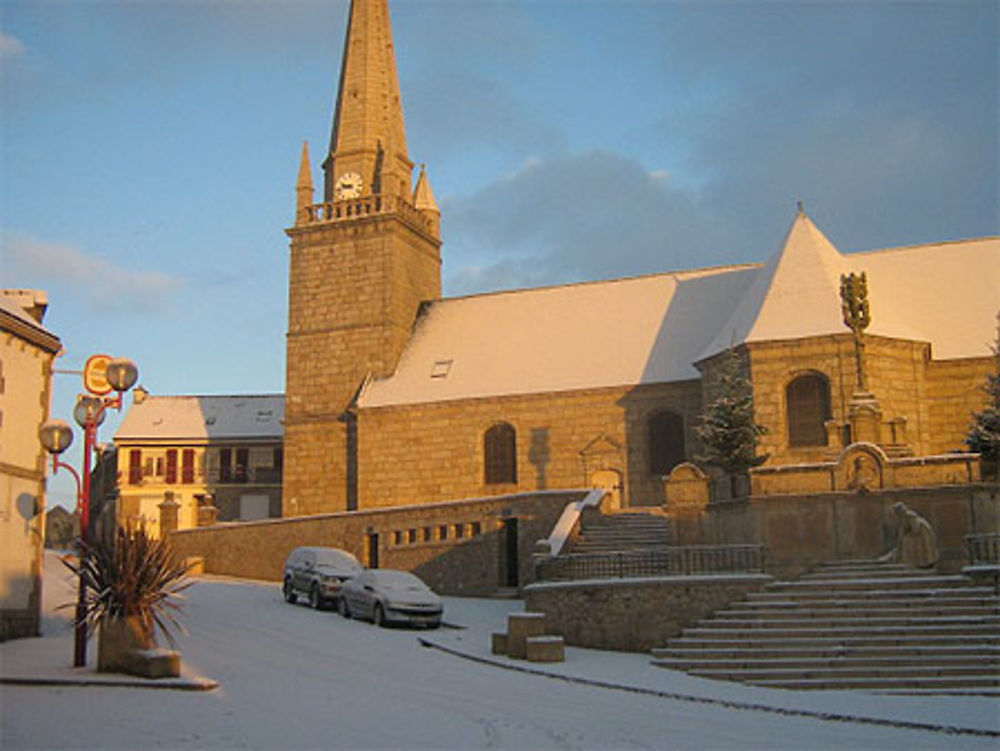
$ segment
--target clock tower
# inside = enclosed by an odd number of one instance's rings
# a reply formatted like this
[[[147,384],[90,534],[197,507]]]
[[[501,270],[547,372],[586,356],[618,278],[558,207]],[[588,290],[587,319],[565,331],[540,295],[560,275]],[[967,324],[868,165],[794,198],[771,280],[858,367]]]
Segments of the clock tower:
[[[323,201],[316,204],[308,148],[304,147],[299,171],[295,226],[287,230],[291,245],[287,350],[283,515],[287,517],[358,509],[363,500],[357,497],[357,424],[353,409],[355,396],[366,378],[390,376],[407,341],[421,302],[440,298],[440,215],[423,170],[413,187],[413,162],[409,159],[387,0],[351,0],[330,145],[323,161]]]

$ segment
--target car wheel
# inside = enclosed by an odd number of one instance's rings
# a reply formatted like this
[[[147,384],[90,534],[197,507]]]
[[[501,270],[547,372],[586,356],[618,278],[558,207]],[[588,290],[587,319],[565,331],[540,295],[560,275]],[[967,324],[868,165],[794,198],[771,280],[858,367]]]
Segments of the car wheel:
[[[435,629],[439,628],[441,624],[441,620],[436,620],[432,621],[427,624],[429,629]]]
[[[345,618],[350,619],[352,616],[348,603],[344,597],[340,597],[338,601],[338,613]]]
[[[385,627],[386,625],[384,610],[381,604],[375,603],[373,611],[373,624],[379,627]]]
[[[322,609],[323,602],[319,590],[318,585],[314,583],[310,588],[309,597],[309,605],[314,609],[318,610]]]
[[[298,598],[295,592],[290,579],[285,579],[283,586],[283,595],[286,602],[290,604],[295,604]]]

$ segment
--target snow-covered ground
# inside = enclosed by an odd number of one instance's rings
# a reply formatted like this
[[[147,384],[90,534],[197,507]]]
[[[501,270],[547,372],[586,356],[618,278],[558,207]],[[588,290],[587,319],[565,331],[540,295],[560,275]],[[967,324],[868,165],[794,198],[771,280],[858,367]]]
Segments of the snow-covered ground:
[[[886,696],[855,692],[794,692],[758,689],[695,678],[651,666],[646,656],[568,648],[565,664],[539,666],[489,655],[489,633],[504,628],[506,612],[522,609],[519,601],[446,598],[446,621],[464,627],[430,632],[378,628],[336,615],[283,604],[278,585],[206,577],[189,589],[186,621],[190,632],[180,643],[187,670],[219,680],[222,687],[209,693],[94,686],[0,686],[0,748],[431,748],[870,749],[999,748],[1000,701],[986,698]],[[55,605],[73,600],[72,584],[52,557],[47,560],[44,637],[0,644],[0,671],[5,676],[64,671],[72,657],[72,636],[65,611],[52,612]],[[987,731],[982,735],[916,728],[913,724]],[[549,676],[507,669],[503,666],[540,670]],[[421,637],[444,648],[424,648]]]

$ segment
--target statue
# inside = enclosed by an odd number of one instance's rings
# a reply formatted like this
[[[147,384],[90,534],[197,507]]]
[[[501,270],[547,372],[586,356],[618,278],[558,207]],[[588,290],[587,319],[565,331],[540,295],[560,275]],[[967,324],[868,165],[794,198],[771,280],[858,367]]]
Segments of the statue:
[[[898,523],[896,542],[895,546],[878,560],[885,562],[896,562],[919,568],[930,568],[936,564],[939,557],[936,536],[929,522],[902,502],[897,502],[891,506]]]
[[[857,392],[862,393],[867,392],[864,356],[864,346],[863,334],[871,322],[869,305],[866,273],[841,275],[840,293],[842,304],[843,321],[852,332],[854,336],[857,377]]]

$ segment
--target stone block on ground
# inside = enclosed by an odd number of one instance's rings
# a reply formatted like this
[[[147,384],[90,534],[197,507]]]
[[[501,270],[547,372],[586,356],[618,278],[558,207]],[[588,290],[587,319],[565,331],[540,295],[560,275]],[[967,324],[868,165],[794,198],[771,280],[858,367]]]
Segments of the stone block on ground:
[[[180,676],[180,656],[177,651],[162,649],[148,649],[144,650],[132,650],[126,654],[126,672],[132,675],[153,679],[162,678],[175,678]]]
[[[508,638],[506,633],[491,633],[491,650],[492,654],[498,654],[503,655],[507,654],[508,646]]]
[[[548,635],[530,637],[526,638],[526,659],[531,662],[563,662],[565,658],[564,651],[564,640],[562,636]]]
[[[528,637],[544,635],[546,630],[546,621],[544,613],[523,612],[508,614],[507,653],[509,657],[522,659],[526,658],[526,641]]]

